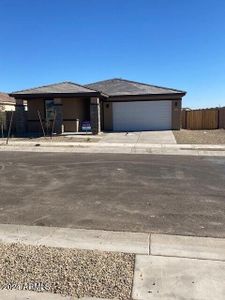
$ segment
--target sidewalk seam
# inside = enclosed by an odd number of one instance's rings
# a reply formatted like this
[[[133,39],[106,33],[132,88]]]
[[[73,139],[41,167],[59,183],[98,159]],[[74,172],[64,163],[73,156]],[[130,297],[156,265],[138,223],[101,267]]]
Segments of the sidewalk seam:
[[[151,233],[149,234],[148,245],[148,255],[151,255]]]
[[[215,259],[207,258],[203,258],[183,256],[168,255],[166,254],[151,254],[151,256],[156,257],[162,257],[175,258],[180,259],[178,258],[185,259],[198,260],[205,261],[209,261],[220,262],[225,263],[225,260]]]

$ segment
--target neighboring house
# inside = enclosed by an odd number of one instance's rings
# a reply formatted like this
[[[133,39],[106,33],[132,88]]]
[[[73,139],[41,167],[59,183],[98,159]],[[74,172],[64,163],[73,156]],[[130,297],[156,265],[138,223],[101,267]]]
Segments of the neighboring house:
[[[8,94],[4,93],[0,93],[0,110],[5,111],[13,111],[15,110],[15,106],[16,102],[14,98],[9,96]]]
[[[93,133],[96,134],[102,130],[107,131],[131,131],[180,129],[181,107],[182,98],[187,92],[174,89],[161,87],[122,79],[112,79],[84,85],[81,85],[70,82],[64,82],[20,91],[9,94],[16,98],[18,114],[17,115],[17,131],[21,133],[25,130],[26,126],[23,119],[23,104],[26,99],[28,106],[28,131],[33,132],[41,131],[41,125],[38,116],[38,111],[44,121],[48,115],[52,119],[55,110],[55,128],[57,133],[61,132],[63,127],[66,132],[71,132],[75,131],[76,125],[75,119],[79,119],[80,125],[80,130],[83,121],[90,121]]]

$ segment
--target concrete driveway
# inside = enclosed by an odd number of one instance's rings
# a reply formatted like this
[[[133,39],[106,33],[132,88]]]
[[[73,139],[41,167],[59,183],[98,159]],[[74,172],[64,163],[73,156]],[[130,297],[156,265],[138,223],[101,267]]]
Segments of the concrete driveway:
[[[204,236],[225,237],[225,158],[176,156],[104,154],[50,153],[14,152],[0,152],[0,223],[66,227],[93,229],[163,233]]]
[[[105,133],[100,142],[109,143],[134,143],[141,144],[145,143],[150,144],[176,144],[176,141],[172,131],[168,130],[169,131],[152,131],[132,132],[127,132],[129,133],[123,132],[119,132]]]

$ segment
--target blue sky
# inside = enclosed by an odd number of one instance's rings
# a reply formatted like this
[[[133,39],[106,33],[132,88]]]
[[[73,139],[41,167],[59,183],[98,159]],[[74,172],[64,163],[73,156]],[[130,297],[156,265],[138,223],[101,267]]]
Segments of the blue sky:
[[[186,90],[188,94],[184,99],[183,107],[202,107],[225,106],[225,0],[71,0],[0,0],[0,91],[13,91],[45,84],[63,81],[74,81],[82,84],[115,77],[123,78]]]

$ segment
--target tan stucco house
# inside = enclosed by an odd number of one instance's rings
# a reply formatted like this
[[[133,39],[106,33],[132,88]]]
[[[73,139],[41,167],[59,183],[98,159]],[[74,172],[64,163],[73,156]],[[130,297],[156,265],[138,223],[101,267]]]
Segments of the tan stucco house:
[[[70,82],[64,82],[20,91],[11,93],[10,96],[15,97],[16,101],[16,121],[18,133],[31,132],[41,132],[41,120],[45,125],[46,119],[54,124],[54,130],[56,133],[67,132],[81,131],[89,122],[93,134],[97,134],[101,131],[131,131],[180,129],[180,121],[182,97],[187,93],[184,91],[141,83],[128,80],[115,78],[85,85],[81,85]],[[24,107],[24,101],[27,101],[28,108],[27,119],[23,117]]]
[[[16,102],[14,98],[9,96],[7,93],[4,93],[0,92],[0,110],[3,111],[13,111],[15,110],[15,106]]]

